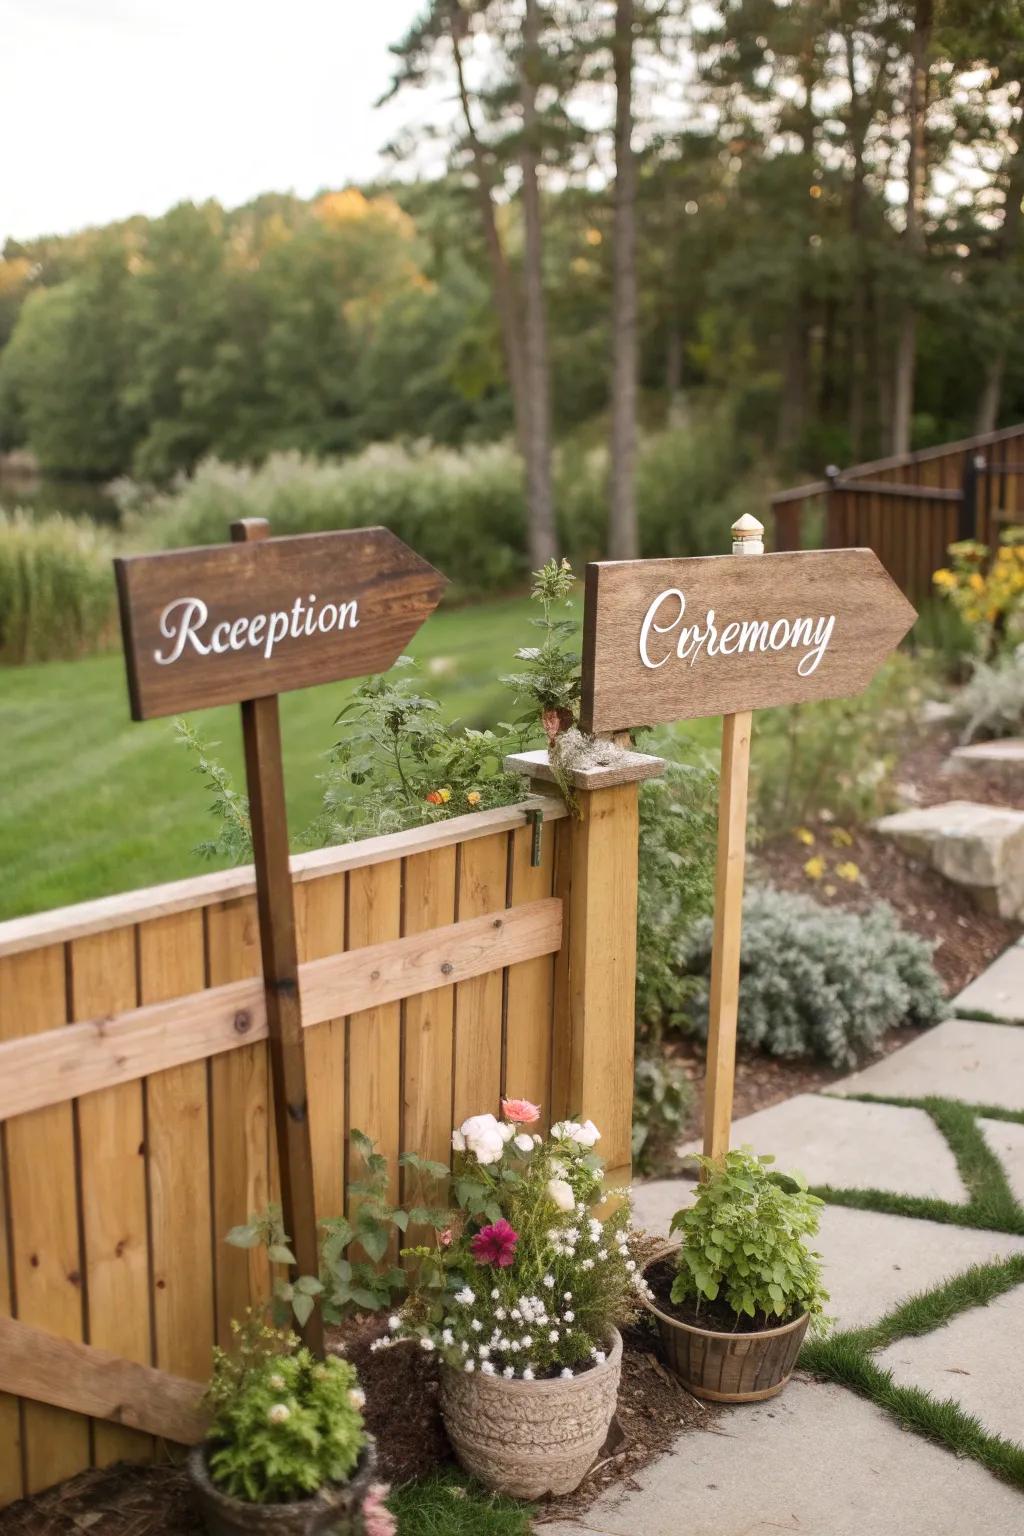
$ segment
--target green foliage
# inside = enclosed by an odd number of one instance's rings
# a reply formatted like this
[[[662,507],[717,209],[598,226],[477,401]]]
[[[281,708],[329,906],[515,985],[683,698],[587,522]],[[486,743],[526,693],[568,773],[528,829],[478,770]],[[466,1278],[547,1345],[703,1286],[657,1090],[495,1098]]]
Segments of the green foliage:
[[[962,727],[961,740],[966,743],[978,739],[998,738],[1017,735],[1024,731],[1024,646],[1017,651],[1003,656],[991,663],[979,662],[974,666],[970,679],[952,700],[956,718]]]
[[[175,740],[194,756],[193,770],[202,777],[205,787],[213,795],[208,809],[218,826],[217,837],[198,844],[195,851],[201,858],[224,859],[234,865],[250,860],[252,856],[252,832],[248,798],[237,791],[230,773],[210,754],[219,743],[205,743],[187,720],[179,718],[174,721]]]
[[[683,1138],[694,1102],[694,1089],[681,1065],[660,1053],[642,1047],[635,1061],[632,1144],[634,1170],[643,1174],[656,1173],[668,1164],[676,1147]]]
[[[89,525],[57,515],[36,521],[20,511],[9,514],[0,509],[0,662],[9,665],[78,656],[101,645],[112,632],[115,594],[109,547],[101,534]]]
[[[750,892],[744,902],[738,1036],[745,1044],[782,1057],[815,1056],[835,1067],[850,1067],[877,1046],[887,1030],[904,1025],[929,1025],[943,1018],[948,1010],[942,987],[931,961],[931,949],[923,940],[901,929],[891,908],[881,903],[863,915],[821,907],[809,898],[765,888]],[[692,1028],[703,1037],[707,1029],[712,933],[710,920],[695,929],[688,952],[689,967],[699,982],[687,1007]]]
[[[284,1336],[251,1320],[232,1325],[236,1341],[230,1354],[215,1348],[213,1373],[207,1395],[212,1414],[207,1440],[209,1469],[216,1486],[228,1496],[260,1504],[298,1500],[329,1484],[342,1484],[352,1476],[366,1442],[361,1411],[363,1398],[353,1365],[335,1356],[319,1363],[294,1337]]]
[[[737,1316],[782,1322],[806,1312],[818,1317],[828,1296],[822,1284],[820,1255],[808,1249],[806,1240],[817,1233],[822,1201],[809,1193],[801,1177],[769,1173],[773,1157],[755,1156],[749,1148],[728,1151],[721,1159],[698,1158],[704,1178],[693,1205],[675,1213],[670,1230],[681,1234],[682,1245],[671,1293],[674,1303],[720,1300]]]
[[[539,629],[543,637],[540,646],[520,647],[515,658],[527,664],[524,671],[502,677],[501,681],[519,696],[531,698],[542,716],[558,716],[548,734],[553,737],[560,724],[563,728],[575,719],[581,689],[580,654],[575,647],[579,631],[578,618],[555,618],[555,608],[572,609],[572,596],[576,581],[569,561],[552,559],[534,573],[531,596],[542,608],[541,616],[530,620],[531,625]],[[526,719],[534,718],[535,710]]]
[[[890,658],[861,695],[757,712],[752,757],[753,792],[759,829],[767,836],[777,835],[826,811],[845,824],[873,819],[888,809],[893,766],[923,697],[919,674],[912,660],[899,653]]]
[[[412,1338],[456,1369],[528,1380],[568,1374],[603,1360],[610,1328],[628,1312],[627,1298],[640,1273],[627,1241],[629,1208],[623,1191],[601,1218],[595,1213],[604,1201],[600,1160],[592,1150],[600,1135],[592,1123],[562,1122],[552,1127],[547,1139],[528,1133],[521,1118],[499,1122],[487,1114],[470,1117],[452,1137],[458,1155],[452,1186],[458,1208],[429,1265],[422,1267],[406,1306],[395,1322],[393,1338]],[[503,1252],[486,1245],[502,1239]]]

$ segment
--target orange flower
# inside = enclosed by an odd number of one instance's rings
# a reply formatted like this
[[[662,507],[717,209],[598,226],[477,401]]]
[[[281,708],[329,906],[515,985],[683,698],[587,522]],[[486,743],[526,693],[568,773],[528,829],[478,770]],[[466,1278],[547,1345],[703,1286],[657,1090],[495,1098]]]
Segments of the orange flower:
[[[467,793],[467,802],[469,805],[474,807],[479,804],[481,797],[481,792],[474,790]]]
[[[445,798],[443,792],[439,790],[432,790],[427,794],[425,798],[427,802],[433,805],[441,805],[445,803]]]

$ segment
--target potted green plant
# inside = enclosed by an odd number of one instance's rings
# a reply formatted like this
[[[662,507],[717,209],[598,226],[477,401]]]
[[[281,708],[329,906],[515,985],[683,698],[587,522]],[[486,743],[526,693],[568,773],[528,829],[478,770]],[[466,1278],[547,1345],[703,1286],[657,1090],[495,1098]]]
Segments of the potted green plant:
[[[622,1346],[617,1326],[640,1280],[627,1238],[629,1203],[619,1192],[606,1199],[596,1147],[600,1134],[592,1122],[563,1121],[544,1137],[529,1129],[539,1119],[538,1107],[521,1100],[505,1100],[501,1120],[489,1113],[469,1117],[453,1134],[456,1163],[453,1187],[457,1208],[434,1248],[411,1250],[420,1260],[405,1307],[391,1319],[392,1342],[409,1338],[441,1359],[441,1415],[461,1466],[495,1490],[526,1499],[568,1492],[578,1487],[605,1441],[617,1400]]]
[[[718,1159],[699,1157],[703,1179],[693,1204],[676,1212],[670,1230],[681,1235],[682,1243],[645,1266],[643,1300],[657,1320],[669,1365],[691,1393],[702,1398],[725,1402],[759,1401],[777,1394],[789,1379],[811,1319],[820,1319],[827,1293],[822,1286],[820,1256],[806,1245],[818,1230],[821,1201],[809,1193],[803,1179],[771,1172],[772,1158],[744,1149],[731,1151]]]
[[[336,1536],[362,1536],[366,1505],[380,1533],[388,1531],[379,1488],[373,1484],[374,1442],[364,1429],[362,1410],[364,1399],[352,1364],[334,1356],[318,1362],[294,1335],[283,1334],[252,1317],[234,1326],[235,1346],[230,1353],[217,1349],[207,1397],[212,1419],[205,1441],[190,1454],[189,1471],[195,1500],[210,1536],[260,1532],[275,1536],[331,1531]]]

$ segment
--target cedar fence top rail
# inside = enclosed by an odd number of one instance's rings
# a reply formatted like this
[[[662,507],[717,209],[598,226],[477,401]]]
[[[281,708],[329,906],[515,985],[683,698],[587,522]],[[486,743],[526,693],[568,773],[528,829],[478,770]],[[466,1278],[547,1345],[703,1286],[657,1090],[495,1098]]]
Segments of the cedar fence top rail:
[[[884,472],[912,467],[938,459],[982,448],[1024,436],[1024,423],[907,453],[865,462],[841,469],[840,474],[843,483]],[[773,508],[795,501],[809,499],[824,494],[829,486],[825,479],[776,492],[769,500]]]
[[[256,889],[254,865],[249,864],[37,913],[0,923],[0,959],[58,942],[68,941],[155,918],[253,895]],[[568,815],[561,797],[535,794],[516,804],[457,817],[416,828],[294,855],[290,861],[292,879],[300,883],[375,865],[522,827],[528,811],[541,809],[544,821],[554,821]]]

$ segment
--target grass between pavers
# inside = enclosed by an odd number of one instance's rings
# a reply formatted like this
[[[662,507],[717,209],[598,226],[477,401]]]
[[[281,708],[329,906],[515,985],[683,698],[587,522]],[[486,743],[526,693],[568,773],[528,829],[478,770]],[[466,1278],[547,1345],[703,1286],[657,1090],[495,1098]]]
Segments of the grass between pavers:
[[[394,1489],[388,1503],[397,1517],[399,1536],[529,1536],[531,1522],[529,1506],[492,1493],[469,1481],[453,1468],[428,1478]]]
[[[937,1096],[910,1098],[862,1094],[842,1096],[847,1099],[923,1110],[929,1114],[952,1150],[969,1199],[961,1204],[935,1197],[913,1196],[870,1188],[838,1188],[828,1185],[814,1187],[814,1194],[832,1204],[1016,1235],[1024,1237],[1024,1210],[1014,1197],[1000,1161],[986,1141],[977,1121],[984,1117],[1024,1124],[1024,1112],[967,1103]]]
[[[966,1412],[952,1398],[940,1400],[923,1389],[896,1384],[892,1374],[872,1358],[873,1353],[901,1338],[930,1332],[969,1308],[986,1305],[998,1296],[1024,1282],[1024,1255],[1015,1255],[1003,1261],[974,1266],[928,1291],[911,1296],[870,1327],[843,1331],[805,1345],[800,1357],[801,1367],[822,1378],[845,1386],[874,1402],[904,1426],[978,1462],[998,1476],[1024,1491],[1024,1446],[988,1432],[975,1416]]]

